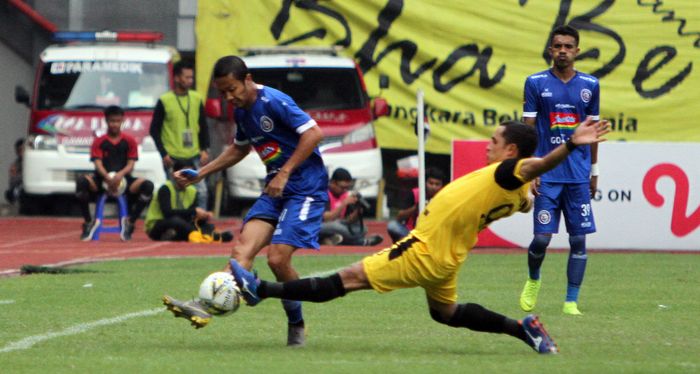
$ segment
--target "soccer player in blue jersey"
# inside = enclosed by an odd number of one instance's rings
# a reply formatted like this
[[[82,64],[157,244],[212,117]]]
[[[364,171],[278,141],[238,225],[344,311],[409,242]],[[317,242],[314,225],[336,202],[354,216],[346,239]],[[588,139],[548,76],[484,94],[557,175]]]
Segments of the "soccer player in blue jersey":
[[[520,296],[520,306],[526,312],[534,309],[541,284],[540,271],[552,235],[557,232],[562,211],[569,235],[570,251],[567,270],[568,284],[563,313],[573,315],[582,315],[578,308],[578,297],[587,262],[586,245],[586,235],[596,231],[591,205],[591,197],[596,191],[598,174],[597,161],[597,143],[587,146],[578,147],[567,159],[554,169],[544,174],[532,185],[535,201],[533,214],[534,226],[534,237],[529,247],[528,258],[529,277]],[[559,26],[552,31],[548,49],[553,63],[552,68],[529,76],[525,82],[523,115],[525,123],[535,126],[538,134],[538,145],[535,154],[540,157],[568,141],[578,124],[588,118],[599,120],[599,80],[593,76],[574,70],[574,62],[579,50],[579,35],[577,30],[569,26]]]
[[[207,175],[227,168],[239,162],[249,153],[251,146],[256,150],[266,166],[268,172],[263,193],[254,204],[244,219],[239,242],[233,249],[231,257],[247,268],[251,268],[255,257],[264,246],[270,245],[268,252],[268,264],[278,281],[288,281],[298,279],[298,274],[291,264],[291,256],[299,248],[319,249],[318,236],[327,199],[328,176],[317,146],[323,137],[323,133],[314,120],[297,106],[293,99],[278,90],[255,83],[243,60],[235,56],[225,56],[216,61],[213,74],[215,86],[224,98],[235,106],[235,118],[237,126],[234,144],[214,160],[200,169],[197,177],[189,179],[179,172],[174,175],[178,183],[187,184],[196,183]],[[288,346],[303,346],[305,338],[301,302],[282,300],[288,319]],[[200,305],[195,301],[182,302],[165,295],[164,302],[176,316],[189,319],[196,328],[205,326],[211,320],[209,315],[196,312]]]

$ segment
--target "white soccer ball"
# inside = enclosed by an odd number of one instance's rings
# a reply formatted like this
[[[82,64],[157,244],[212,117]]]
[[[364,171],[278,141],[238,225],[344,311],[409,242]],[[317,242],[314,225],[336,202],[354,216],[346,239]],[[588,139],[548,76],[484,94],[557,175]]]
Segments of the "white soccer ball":
[[[117,191],[116,194],[111,195],[116,197],[121,195],[125,192],[127,185],[126,178],[122,178]],[[109,193],[108,184],[104,180],[102,184],[104,190]],[[108,175],[112,179],[116,173],[117,172],[109,172]]]
[[[206,307],[208,312],[214,315],[221,316],[228,315],[236,311],[240,305],[240,291],[232,275],[226,272],[216,272],[211,274],[201,283],[199,293],[199,301]]]

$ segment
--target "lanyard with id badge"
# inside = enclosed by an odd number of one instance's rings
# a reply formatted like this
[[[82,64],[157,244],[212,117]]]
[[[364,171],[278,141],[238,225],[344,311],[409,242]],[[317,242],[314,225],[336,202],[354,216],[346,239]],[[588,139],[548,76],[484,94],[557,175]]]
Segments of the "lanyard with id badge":
[[[185,116],[186,120],[186,127],[183,131],[182,135],[183,147],[186,148],[193,148],[193,133],[190,127],[190,122],[189,124],[190,119],[189,115],[190,109],[190,96],[187,92],[187,107],[186,109],[183,107],[179,97],[176,95],[176,100],[180,109]]]

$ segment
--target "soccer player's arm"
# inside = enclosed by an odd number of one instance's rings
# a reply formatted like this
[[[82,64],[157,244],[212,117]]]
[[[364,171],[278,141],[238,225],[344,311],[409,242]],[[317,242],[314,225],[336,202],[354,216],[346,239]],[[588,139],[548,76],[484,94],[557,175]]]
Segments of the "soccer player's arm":
[[[280,102],[270,106],[272,110],[276,111],[280,118],[286,119],[286,124],[292,127],[300,137],[296,148],[290,157],[280,169],[280,173],[284,173],[287,177],[292,174],[295,169],[309,157],[317,146],[322,140],[324,136],[322,131],[315,121],[299,108],[291,98],[288,101]]]
[[[221,154],[213,160],[209,162],[198,170],[198,177],[190,180],[184,177],[180,178],[180,172],[175,172],[178,183],[189,184],[198,182],[208,175],[230,167],[236,164],[248,155],[251,149],[250,141],[243,130],[239,120],[235,120],[240,124],[236,127],[236,131],[233,144],[225,149]]]
[[[286,124],[291,127],[300,135],[297,146],[292,154],[265,188],[264,192],[273,197],[280,197],[289,178],[296,168],[304,162],[313,152],[324,136],[322,131],[315,121],[311,118],[296,105],[290,98],[288,102],[280,102],[279,105],[270,105],[270,109],[277,112],[278,118],[286,119]]]
[[[538,101],[537,90],[535,85],[531,79],[526,79],[524,87],[523,112],[523,122],[529,125],[535,126],[536,122],[536,118],[538,113]]]
[[[509,190],[516,190],[529,181],[522,176],[521,169],[526,159],[506,159],[498,166],[495,172],[495,179],[497,184],[502,188]],[[523,198],[518,209],[521,212],[526,213],[532,208],[532,204],[533,197],[529,195],[525,198]]]
[[[542,158],[531,158],[523,159],[519,175],[526,181],[532,180],[555,167],[565,159],[578,146],[586,144],[592,144],[601,142],[606,140],[602,136],[610,132],[607,120],[596,122],[589,118],[578,126],[568,141],[564,144],[560,145]]]
[[[597,165],[598,159],[598,145],[598,143],[591,144],[591,164],[590,187],[591,195],[593,195],[597,189],[598,179],[598,169]],[[590,118],[596,121],[600,119],[599,103],[600,97],[600,88],[598,83],[594,88],[591,100],[592,104],[590,108],[589,113],[587,113],[587,118]]]

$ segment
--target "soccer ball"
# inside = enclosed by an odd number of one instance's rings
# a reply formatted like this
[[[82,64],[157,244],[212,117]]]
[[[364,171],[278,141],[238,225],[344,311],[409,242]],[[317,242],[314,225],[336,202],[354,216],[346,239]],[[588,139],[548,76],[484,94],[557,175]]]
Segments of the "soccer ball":
[[[240,304],[240,291],[232,275],[226,272],[216,272],[211,274],[201,283],[199,291],[199,300],[211,315],[223,316],[231,314],[239,308]]]
[[[126,178],[122,178],[119,185],[118,189],[115,193],[117,194],[111,195],[115,197],[122,195],[125,191],[127,186]],[[108,186],[105,180],[102,184],[104,190],[108,192]],[[108,175],[111,178],[117,173],[115,172],[109,172]]]

